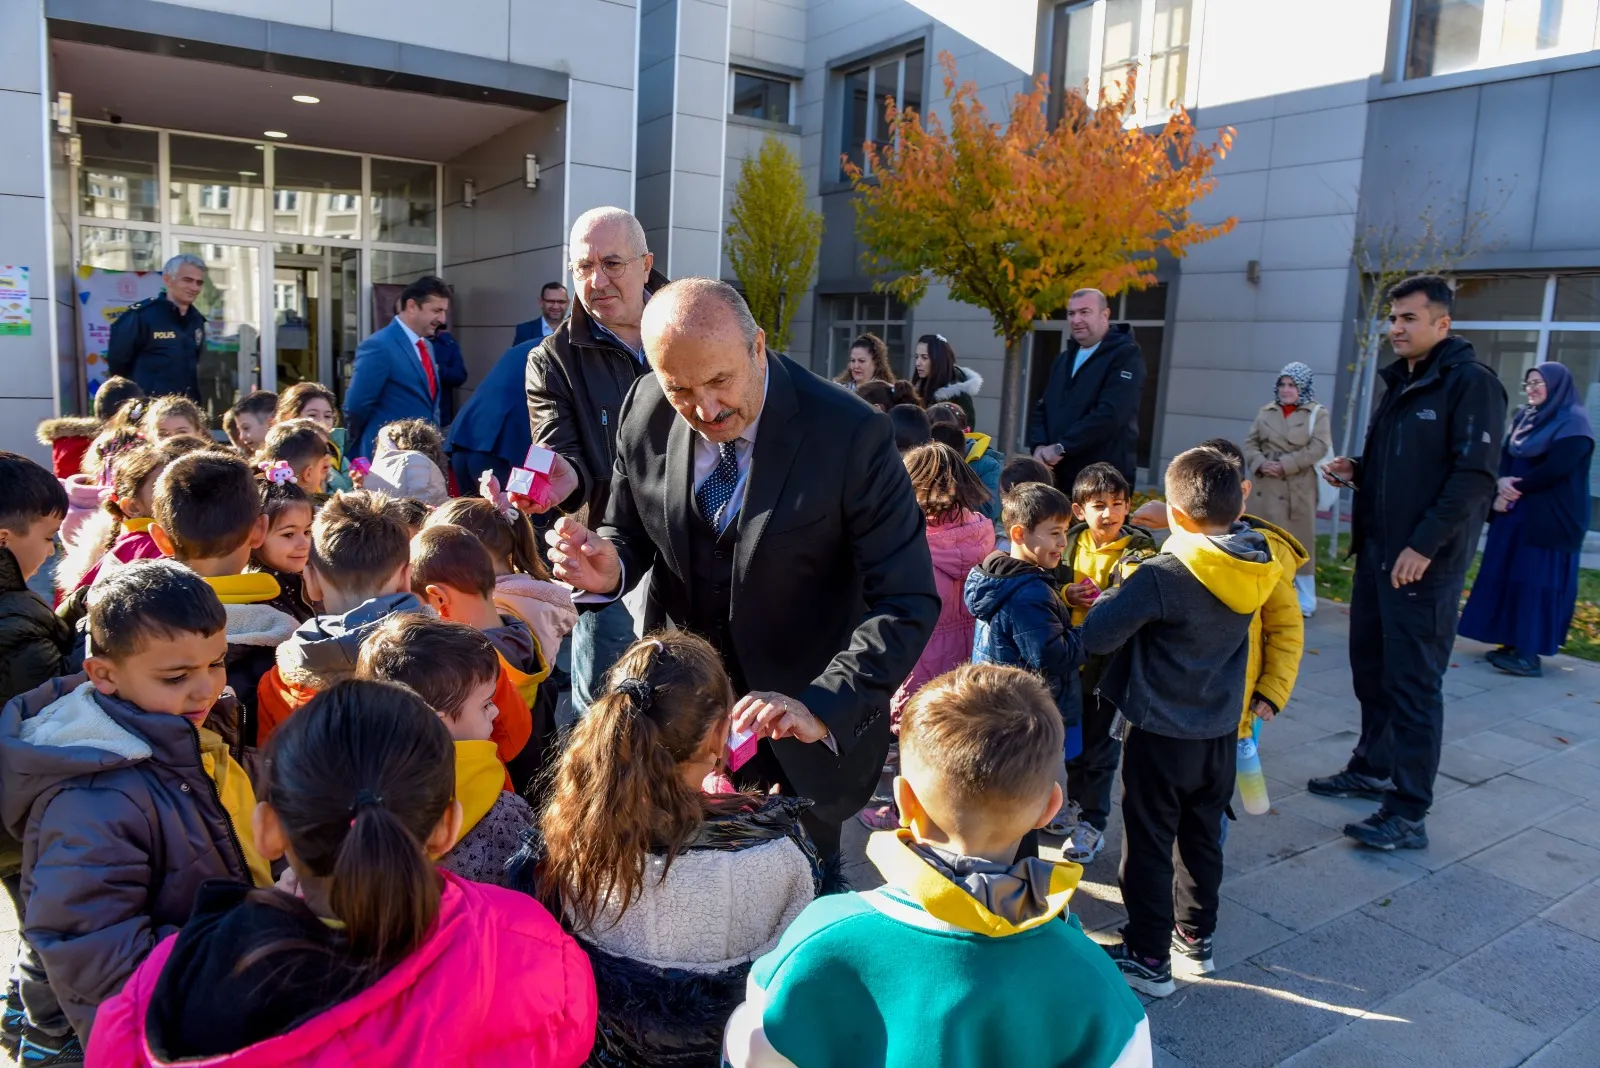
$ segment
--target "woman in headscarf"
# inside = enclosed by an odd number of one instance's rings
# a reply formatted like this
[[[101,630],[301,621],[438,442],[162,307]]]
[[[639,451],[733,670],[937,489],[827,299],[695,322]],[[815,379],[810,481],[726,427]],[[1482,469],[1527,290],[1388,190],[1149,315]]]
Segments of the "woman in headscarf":
[[[1580,554],[1590,513],[1588,469],[1596,438],[1571,373],[1561,363],[1545,362],[1527,372],[1523,381],[1528,403],[1517,413],[1503,447],[1498,485],[1485,552],[1459,626],[1460,635],[1500,646],[1486,655],[1489,662],[1507,674],[1528,677],[1541,676],[1540,656],[1555,654],[1564,643],[1576,601]]]
[[[1331,451],[1331,428],[1327,410],[1315,401],[1313,373],[1305,363],[1293,362],[1284,367],[1277,379],[1273,400],[1261,408],[1244,443],[1247,478],[1253,479],[1253,490],[1247,507],[1250,513],[1289,532],[1306,550],[1307,560],[1293,579],[1304,616],[1310,617],[1315,609],[1315,527],[1318,495],[1316,467]]]

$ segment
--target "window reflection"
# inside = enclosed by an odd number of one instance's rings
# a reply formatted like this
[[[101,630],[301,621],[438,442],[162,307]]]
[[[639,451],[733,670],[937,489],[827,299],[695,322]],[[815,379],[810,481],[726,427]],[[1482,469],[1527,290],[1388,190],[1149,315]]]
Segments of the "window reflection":
[[[159,133],[90,124],[80,126],[83,162],[79,170],[79,214],[93,218],[154,222],[159,221],[158,180]]]
[[[435,240],[437,205],[437,171],[435,165],[377,158],[371,160],[372,217],[373,240],[413,244],[433,244]]]
[[[357,239],[361,236],[360,204],[361,162],[359,157],[279,147],[274,153],[273,229],[280,234]]]
[[[173,220],[176,224],[224,229],[259,231],[264,230],[264,145],[172,134],[169,138],[171,180],[169,198],[173,211]]]

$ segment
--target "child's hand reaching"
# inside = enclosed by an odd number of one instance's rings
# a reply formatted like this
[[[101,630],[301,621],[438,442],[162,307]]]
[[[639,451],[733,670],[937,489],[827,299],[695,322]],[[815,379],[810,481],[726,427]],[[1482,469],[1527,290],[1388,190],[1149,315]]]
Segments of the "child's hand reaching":
[[[1068,585],[1063,590],[1063,596],[1065,601],[1070,607],[1079,608],[1091,607],[1099,594],[1098,586],[1090,579],[1085,579],[1079,582]]]
[[[1273,720],[1276,714],[1271,704],[1262,698],[1256,697],[1253,702],[1251,710],[1254,715],[1263,722],[1269,722]]]

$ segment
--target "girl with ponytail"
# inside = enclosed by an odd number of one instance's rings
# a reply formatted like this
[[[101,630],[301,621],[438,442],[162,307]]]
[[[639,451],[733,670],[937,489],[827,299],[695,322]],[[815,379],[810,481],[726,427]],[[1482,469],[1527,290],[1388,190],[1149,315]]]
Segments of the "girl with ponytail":
[[[577,723],[553,778],[540,824],[508,866],[512,885],[527,888],[563,919],[592,960],[601,1011],[593,1063],[609,1066],[719,1063],[723,1025],[742,996],[752,961],[776,945],[782,931],[824,886],[817,854],[797,824],[806,801],[754,794],[704,792],[721,775],[734,694],[719,657],[707,641],[685,632],[664,632],[634,643],[608,674],[606,690]]]
[[[158,945],[120,993],[100,1007],[87,1058],[91,1063],[142,1068],[190,1058],[215,1066],[325,1066],[354,1064],[505,1065],[579,1065],[593,1043],[596,996],[588,963],[546,910],[521,894],[460,879],[433,866],[459,832],[462,806],[454,798],[454,751],[446,726],[412,689],[389,683],[357,680],[337,684],[312,700],[273,735],[264,763],[264,793],[254,818],[255,838],[264,855],[287,857],[298,880],[299,896],[215,880],[202,887],[187,926]]]

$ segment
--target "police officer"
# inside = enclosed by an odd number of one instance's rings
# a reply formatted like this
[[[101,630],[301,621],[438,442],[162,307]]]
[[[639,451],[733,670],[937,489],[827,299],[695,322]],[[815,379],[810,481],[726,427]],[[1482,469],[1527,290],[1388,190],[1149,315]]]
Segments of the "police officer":
[[[108,373],[133,379],[148,396],[182,394],[199,403],[198,363],[206,345],[205,316],[193,306],[203,286],[207,268],[201,257],[186,253],[172,257],[163,268],[164,293],[152,299],[134,303],[112,324],[107,355]]]

